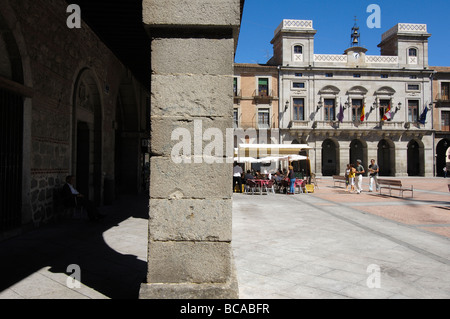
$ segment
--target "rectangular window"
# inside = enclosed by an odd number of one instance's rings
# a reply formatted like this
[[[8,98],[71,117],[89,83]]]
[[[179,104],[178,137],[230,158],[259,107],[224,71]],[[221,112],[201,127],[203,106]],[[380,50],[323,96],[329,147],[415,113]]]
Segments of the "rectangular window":
[[[413,79],[417,79],[417,75],[412,75],[408,78]]]
[[[295,73],[295,77],[302,77],[302,73]]]
[[[353,77],[356,78],[360,78],[361,76],[361,74],[353,74]]]
[[[236,77],[234,77],[233,80],[233,88],[234,96],[237,96],[238,94],[238,86],[237,84],[238,82]]]
[[[333,99],[326,99],[325,98],[324,103],[325,121],[334,121],[335,119],[335,100]]]
[[[352,99],[352,120],[355,121],[360,119],[362,108],[363,103],[362,99]]]
[[[305,88],[305,83],[303,82],[294,82],[293,84],[293,88],[296,89],[301,89]]]
[[[381,74],[381,78],[384,79],[390,78],[389,77],[389,75],[387,74]]]
[[[418,84],[408,84],[407,88],[408,88],[409,91],[419,91],[420,89],[420,85]]]
[[[442,83],[441,84],[441,100],[449,101],[450,100],[449,96],[450,90],[450,83],[448,82],[444,82]]]
[[[408,103],[408,121],[414,123],[418,121],[418,117],[419,101],[417,100],[409,100]]]
[[[268,96],[269,83],[269,79],[267,78],[259,78],[258,81],[258,95],[261,96]]]
[[[258,128],[270,128],[269,115],[270,113],[268,108],[262,108],[258,110]]]
[[[333,73],[327,73],[326,72],[325,77],[329,77],[329,78],[333,77]]]
[[[293,113],[294,111],[293,117],[294,121],[304,121],[304,99],[302,98],[294,98],[293,101]]]
[[[441,116],[441,130],[444,131],[450,131],[450,112],[448,111],[442,111]]]

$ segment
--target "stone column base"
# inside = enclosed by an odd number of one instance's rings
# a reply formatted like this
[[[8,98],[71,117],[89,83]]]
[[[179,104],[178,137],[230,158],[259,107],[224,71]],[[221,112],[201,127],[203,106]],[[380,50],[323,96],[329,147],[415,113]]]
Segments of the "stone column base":
[[[141,284],[139,296],[140,299],[239,299],[238,284],[235,268],[233,267],[229,281],[225,283],[203,283],[199,284],[191,283],[145,283]]]

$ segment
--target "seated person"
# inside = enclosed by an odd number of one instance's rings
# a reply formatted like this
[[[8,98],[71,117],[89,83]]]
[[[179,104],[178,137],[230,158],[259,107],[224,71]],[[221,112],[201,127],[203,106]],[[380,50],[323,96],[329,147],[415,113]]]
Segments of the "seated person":
[[[247,181],[249,179],[254,179],[255,177],[251,174],[250,170],[247,170],[246,175],[245,173],[244,180]]]
[[[260,173],[259,169],[257,172],[256,170],[256,174],[255,178],[258,179],[262,179],[265,177]]]
[[[282,178],[278,172],[274,174],[273,179],[277,185],[281,182],[283,178]]]
[[[66,182],[62,188],[62,192],[63,202],[65,207],[72,207],[79,208],[81,207],[87,211],[90,220],[97,220],[103,217],[99,212],[97,208],[93,202],[85,198],[83,194],[80,193],[75,189],[74,184],[75,180],[75,176],[70,175],[66,177]]]

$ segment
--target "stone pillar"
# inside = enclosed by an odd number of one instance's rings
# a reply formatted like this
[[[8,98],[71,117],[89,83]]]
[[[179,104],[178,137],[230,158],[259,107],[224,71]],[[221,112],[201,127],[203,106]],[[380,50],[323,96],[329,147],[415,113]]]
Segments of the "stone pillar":
[[[226,128],[232,128],[233,93],[232,88],[234,55],[240,23],[243,0],[143,0],[143,19],[151,39],[152,56],[151,113],[151,141],[150,208],[147,281],[141,285],[140,298],[200,298],[204,299],[219,298],[238,298],[238,289],[231,246],[232,220],[232,162],[226,161]],[[214,133],[216,145],[223,150],[223,158],[218,158],[211,164],[201,155],[211,141],[205,133],[210,127]],[[175,154],[187,155],[181,163],[176,163],[171,156],[174,146],[184,143],[183,151]]]

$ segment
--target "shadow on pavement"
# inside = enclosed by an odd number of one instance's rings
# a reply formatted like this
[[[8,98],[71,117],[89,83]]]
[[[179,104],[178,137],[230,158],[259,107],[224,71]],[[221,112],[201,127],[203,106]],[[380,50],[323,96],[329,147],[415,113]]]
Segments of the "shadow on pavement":
[[[97,222],[69,219],[53,224],[48,225],[0,243],[0,292],[23,280],[27,277],[45,267],[49,267],[50,272],[71,275],[73,271],[68,271],[67,266],[74,264],[79,265],[81,272],[81,283],[106,296],[113,299],[118,298],[126,299],[138,297],[140,285],[144,280],[147,269],[146,263],[135,256],[120,253],[111,248],[105,241],[103,237],[103,233],[131,217],[136,218],[148,219],[148,196],[142,195],[131,195],[121,197],[115,201],[114,205],[101,207],[100,211],[108,216]]]

